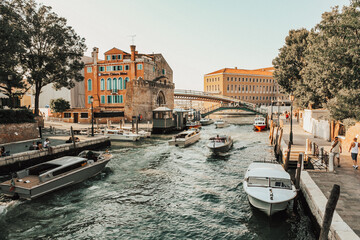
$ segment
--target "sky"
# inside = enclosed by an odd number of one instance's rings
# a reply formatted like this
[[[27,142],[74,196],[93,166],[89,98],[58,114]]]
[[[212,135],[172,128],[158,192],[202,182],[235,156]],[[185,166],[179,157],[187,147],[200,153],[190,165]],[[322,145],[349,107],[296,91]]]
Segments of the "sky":
[[[173,70],[173,78],[176,89],[203,90],[203,78],[205,74],[224,68],[254,69],[272,66],[272,61],[278,54],[279,50],[284,44],[284,40],[290,30],[304,28],[309,30],[321,21],[321,14],[336,6],[350,5],[350,0],[198,0],[36,0],[37,2],[51,7],[54,12],[67,19],[68,25],[74,28],[78,35],[86,39],[87,50],[85,56],[91,56],[92,47],[99,47],[99,58],[104,59],[104,53],[114,47],[129,52],[132,41],[132,35],[136,35],[134,42],[139,53],[161,53]]]

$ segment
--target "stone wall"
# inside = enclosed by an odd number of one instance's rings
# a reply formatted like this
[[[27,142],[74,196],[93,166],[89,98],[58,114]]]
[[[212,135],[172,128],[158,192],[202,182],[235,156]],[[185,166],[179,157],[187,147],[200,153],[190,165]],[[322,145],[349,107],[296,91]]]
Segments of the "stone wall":
[[[38,136],[39,132],[37,127],[37,123],[20,123],[14,124],[1,124],[0,127],[0,144],[21,141],[38,138]]]
[[[345,152],[347,152],[354,137],[357,137],[357,141],[360,142],[360,122],[357,122],[355,126],[350,127],[346,132],[345,139],[342,139],[342,144],[344,153]]]
[[[146,80],[138,79],[140,80],[133,80],[129,82],[126,95],[125,108],[125,117],[127,120],[131,120],[132,116],[138,116],[140,113],[142,116],[144,121],[152,121],[152,111],[158,107],[157,100],[159,94],[163,93],[165,97],[165,104],[161,105],[171,109],[175,108],[174,107],[174,84],[168,83],[167,84]]]

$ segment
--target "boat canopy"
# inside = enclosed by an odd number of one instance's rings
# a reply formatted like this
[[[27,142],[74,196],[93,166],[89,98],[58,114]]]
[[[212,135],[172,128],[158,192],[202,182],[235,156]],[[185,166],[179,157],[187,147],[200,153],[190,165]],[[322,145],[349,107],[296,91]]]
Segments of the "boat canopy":
[[[246,173],[247,177],[258,177],[284,179],[290,179],[290,175],[284,170],[280,164],[266,163],[252,163],[249,167]]]

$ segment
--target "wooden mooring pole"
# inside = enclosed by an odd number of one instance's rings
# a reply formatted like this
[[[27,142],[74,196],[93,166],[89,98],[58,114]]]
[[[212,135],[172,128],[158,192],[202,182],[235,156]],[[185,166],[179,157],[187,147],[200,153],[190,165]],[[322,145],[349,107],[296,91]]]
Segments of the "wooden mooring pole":
[[[291,148],[291,144],[289,144],[288,147],[288,151],[284,165],[284,170],[287,171],[288,169],[289,162],[290,160]]]
[[[333,216],[340,194],[340,186],[336,184],[334,184],[327,203],[326,206],[324,217],[321,229],[319,240],[326,240],[328,239],[328,235],[332,221]]]
[[[301,171],[302,169],[304,157],[304,153],[300,153],[298,159],[297,167],[295,177],[295,185],[297,193],[295,200],[294,198],[293,211],[297,211],[297,205],[299,196],[300,186]]]
[[[71,136],[73,144],[73,148],[75,149],[76,147],[74,135],[73,127],[71,126],[70,130],[71,132]]]

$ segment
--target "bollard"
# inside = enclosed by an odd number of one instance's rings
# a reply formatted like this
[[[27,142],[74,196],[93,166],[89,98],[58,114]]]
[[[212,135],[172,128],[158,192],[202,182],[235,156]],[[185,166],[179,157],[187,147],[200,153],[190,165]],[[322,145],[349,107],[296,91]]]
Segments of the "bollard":
[[[312,142],[312,149],[311,149],[313,157],[315,154],[315,142]]]
[[[334,153],[330,153],[329,155],[329,159],[328,168],[329,172],[334,172],[334,155],[335,157]]]
[[[320,234],[319,240],[326,240],[328,239],[328,235],[330,228],[333,216],[340,194],[340,186],[336,184],[334,184],[326,205],[326,207],[323,221]]]
[[[324,163],[324,147],[321,147],[319,153],[319,158],[321,161],[321,163]]]

